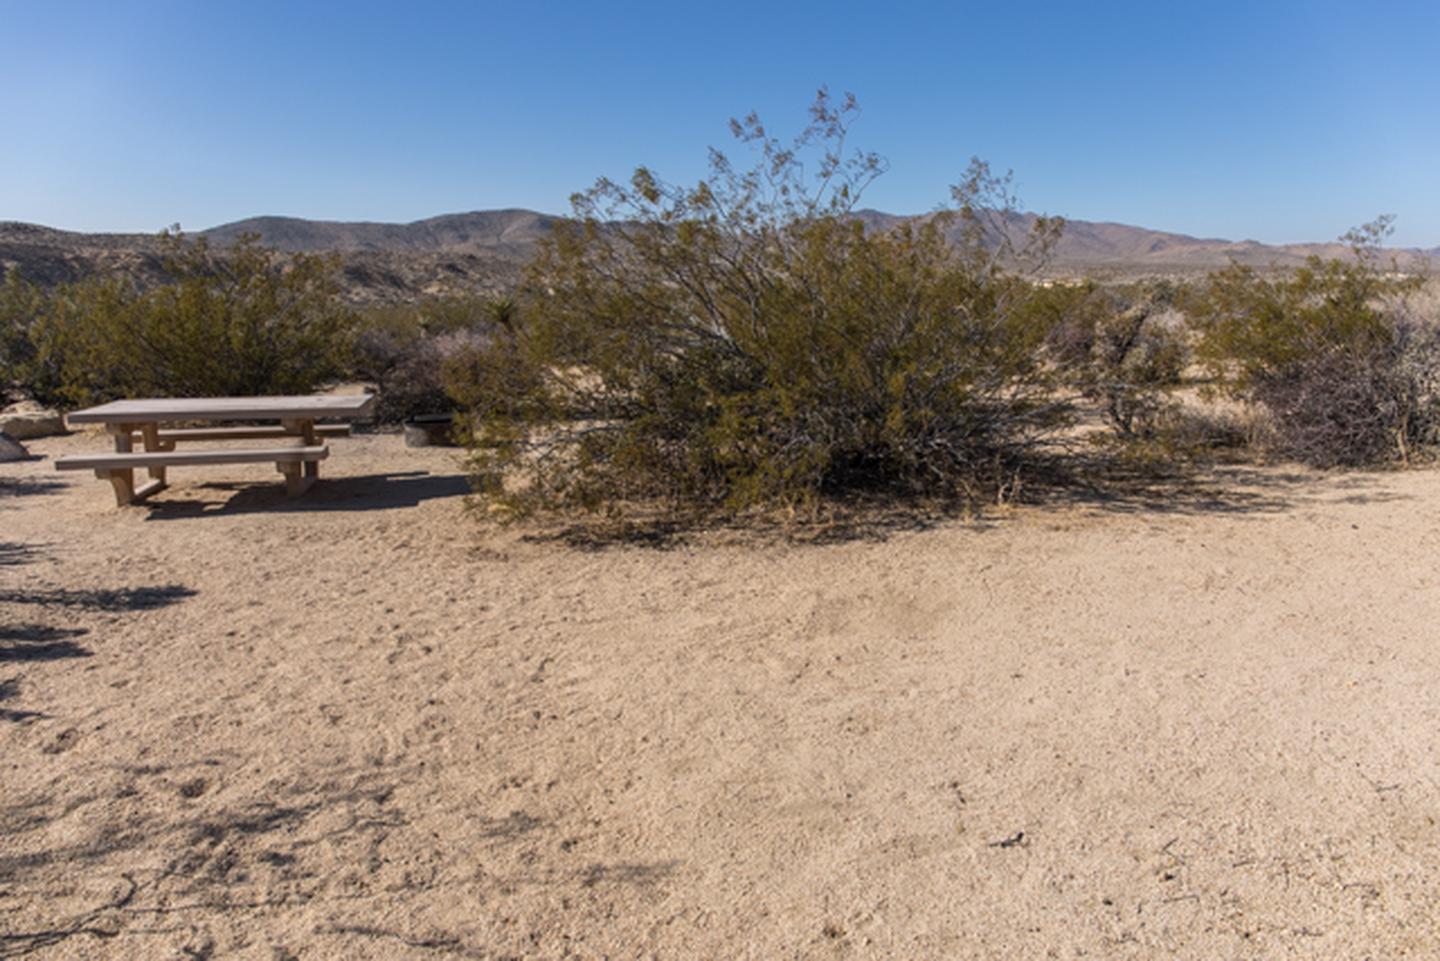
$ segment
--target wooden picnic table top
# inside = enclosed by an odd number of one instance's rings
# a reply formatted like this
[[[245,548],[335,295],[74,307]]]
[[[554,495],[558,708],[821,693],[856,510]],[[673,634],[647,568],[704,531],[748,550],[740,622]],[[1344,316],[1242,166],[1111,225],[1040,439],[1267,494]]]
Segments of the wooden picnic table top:
[[[94,423],[114,424],[196,420],[205,421],[279,419],[355,418],[368,412],[374,403],[374,395],[367,394],[251,397],[185,398],[160,398],[119,400],[69,414],[66,419],[75,424]]]

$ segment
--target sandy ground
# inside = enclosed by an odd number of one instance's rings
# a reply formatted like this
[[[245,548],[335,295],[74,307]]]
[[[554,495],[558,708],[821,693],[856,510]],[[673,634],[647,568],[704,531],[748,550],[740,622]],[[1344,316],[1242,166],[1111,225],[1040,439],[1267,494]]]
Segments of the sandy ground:
[[[336,440],[320,487],[288,502],[272,469],[227,467],[189,470],[150,507],[116,510],[107,484],[32,461],[0,469],[0,957],[91,958],[1377,958],[1440,957],[1440,473],[1332,476],[1236,468],[1229,492],[1074,504],[821,546],[712,542],[586,550],[480,528],[461,513],[464,484],[449,451],[405,449],[395,435]],[[30,445],[45,456],[104,445],[76,435]]]

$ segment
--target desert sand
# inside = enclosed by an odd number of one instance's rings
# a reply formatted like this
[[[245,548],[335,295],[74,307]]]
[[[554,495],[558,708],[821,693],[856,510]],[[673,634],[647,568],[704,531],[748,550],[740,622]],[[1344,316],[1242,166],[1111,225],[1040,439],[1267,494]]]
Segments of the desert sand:
[[[1323,475],[1279,467],[1221,469],[1211,490],[1034,507],[822,544],[716,536],[592,549],[480,525],[462,511],[464,479],[450,450],[407,450],[394,434],[336,440],[321,483],[301,500],[286,500],[278,474],[261,466],[182,470],[151,506],[116,510],[108,484],[33,460],[0,468],[0,958],[470,958],[1379,958],[1440,956],[1440,472]],[[104,446],[77,434],[28,445],[45,457]]]

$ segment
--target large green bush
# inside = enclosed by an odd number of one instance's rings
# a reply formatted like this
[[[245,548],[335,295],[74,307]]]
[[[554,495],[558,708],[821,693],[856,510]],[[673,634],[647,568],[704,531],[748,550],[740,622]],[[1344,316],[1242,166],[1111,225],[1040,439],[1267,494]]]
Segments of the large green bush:
[[[1382,258],[1380,244],[1390,227],[1386,218],[1347,234],[1351,256],[1326,260],[1315,257],[1299,270],[1263,272],[1237,265],[1213,274],[1188,307],[1201,334],[1199,356],[1234,396],[1259,405],[1269,414],[1271,443],[1278,453],[1317,466],[1353,466],[1403,459],[1440,441],[1440,392],[1436,392],[1440,358],[1440,339],[1432,319],[1409,316],[1401,308],[1420,287],[1420,278],[1402,276]]]
[[[207,396],[305,393],[345,370],[354,316],[339,297],[337,265],[330,259],[300,253],[283,260],[248,236],[226,251],[213,253],[202,238],[191,243],[175,232],[164,235],[171,282],[145,291],[122,278],[96,278],[53,290],[28,332],[32,392],[41,385],[66,405],[84,405],[127,396]]]
[[[637,500],[705,511],[812,504],[827,496],[869,491],[949,497],[990,495],[1012,480],[1034,446],[1067,420],[1042,354],[1044,332],[1023,308],[1030,287],[1006,266],[1053,241],[1059,223],[1042,219],[1038,232],[1017,245],[1000,217],[1010,205],[1007,182],[976,161],[955,193],[958,209],[886,232],[867,231],[852,212],[865,187],[885,169],[878,156],[844,152],[854,99],[835,106],[821,91],[807,129],[790,145],[773,138],[754,116],[732,125],[737,137],[759,151],[758,165],[744,172],[713,151],[709,176],[691,188],[670,185],[642,167],[626,186],[604,180],[574,199],[574,219],[560,223],[531,264],[515,324],[483,350],[452,365],[452,389],[476,411],[475,463],[483,494],[508,508],[620,507]]]
[[[54,402],[58,383],[56,375],[38,362],[33,337],[33,328],[45,309],[46,298],[40,289],[24,281],[16,271],[9,271],[0,287],[0,406],[27,394],[43,403]]]

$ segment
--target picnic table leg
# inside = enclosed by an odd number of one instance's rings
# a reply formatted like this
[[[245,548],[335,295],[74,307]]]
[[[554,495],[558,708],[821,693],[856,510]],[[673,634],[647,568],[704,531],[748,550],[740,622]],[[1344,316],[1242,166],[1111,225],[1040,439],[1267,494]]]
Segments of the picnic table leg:
[[[134,470],[130,468],[112,468],[96,470],[96,476],[110,481],[114,489],[118,506],[126,506],[137,503],[167,487],[164,466],[148,468],[151,480],[140,488],[135,487]],[[117,453],[131,453],[134,449],[134,438],[137,433],[141,435],[146,451],[173,449],[173,442],[159,441],[157,424],[110,424],[107,428],[112,435]]]
[[[118,506],[127,506],[135,502],[135,494],[133,468],[96,470],[96,477],[110,481],[114,490]],[[109,426],[117,453],[130,453],[133,449],[132,434],[135,425],[121,424]]]
[[[147,451],[154,451],[161,452],[174,450],[176,443],[172,440],[162,441],[158,435],[158,424],[153,423],[143,425],[142,432],[144,446]],[[166,468],[162,466],[151,466],[148,470],[149,475],[152,479],[152,483],[146,487],[146,494],[153,493],[166,486]]]
[[[112,485],[116,498],[117,506],[122,507],[133,504],[135,500],[135,493],[133,483],[133,471],[126,469],[97,469],[95,473],[96,477],[103,480],[108,480]]]
[[[299,425],[304,445],[311,446],[317,446],[320,442],[315,430],[315,422],[311,420],[304,420]],[[310,484],[319,477],[320,461],[306,461],[304,465],[304,474]]]
[[[296,469],[293,473],[282,468],[287,477],[287,493],[293,496],[308,490],[319,477],[319,461],[306,461],[300,464],[293,465]],[[286,430],[296,434],[300,437],[303,446],[315,446],[320,443],[313,419],[293,419],[281,421]]]
[[[314,479],[304,475],[304,464],[300,462],[282,462],[276,465],[285,478],[287,496],[295,497],[304,493],[311,485]]]

